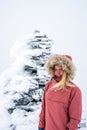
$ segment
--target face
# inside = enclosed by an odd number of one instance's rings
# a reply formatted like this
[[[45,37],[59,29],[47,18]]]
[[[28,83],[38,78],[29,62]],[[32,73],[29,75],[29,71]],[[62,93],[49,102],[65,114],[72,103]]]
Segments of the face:
[[[62,70],[62,69],[59,65],[55,65],[54,69],[54,73],[56,77],[61,78],[63,74],[64,70]]]

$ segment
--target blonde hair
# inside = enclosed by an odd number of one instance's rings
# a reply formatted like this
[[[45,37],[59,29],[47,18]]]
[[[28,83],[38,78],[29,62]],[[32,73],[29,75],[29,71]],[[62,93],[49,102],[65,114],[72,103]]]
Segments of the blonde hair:
[[[53,88],[59,90],[65,88],[66,86],[69,87],[74,87],[76,86],[68,81],[67,80],[67,76],[65,70],[64,72],[61,80],[53,86]]]

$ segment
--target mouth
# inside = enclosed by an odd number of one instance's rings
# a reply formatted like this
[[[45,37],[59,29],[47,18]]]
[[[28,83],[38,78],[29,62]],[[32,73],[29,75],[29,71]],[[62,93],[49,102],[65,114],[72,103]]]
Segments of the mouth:
[[[54,77],[57,82],[61,80],[62,76],[56,76]]]

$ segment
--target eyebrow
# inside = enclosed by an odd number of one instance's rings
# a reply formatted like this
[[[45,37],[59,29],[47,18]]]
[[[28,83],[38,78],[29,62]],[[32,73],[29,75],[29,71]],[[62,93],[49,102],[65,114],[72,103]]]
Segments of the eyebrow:
[[[58,69],[54,68],[54,70],[64,70],[62,68]]]

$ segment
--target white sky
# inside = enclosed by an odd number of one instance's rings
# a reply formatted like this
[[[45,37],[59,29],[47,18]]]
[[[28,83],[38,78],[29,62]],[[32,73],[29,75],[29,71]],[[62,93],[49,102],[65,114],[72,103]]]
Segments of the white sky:
[[[30,34],[31,34],[37,29],[46,34],[53,39],[55,44],[54,43],[53,52],[56,53],[64,53],[72,55],[78,71],[77,70],[77,75],[76,82],[81,86],[85,93],[86,91],[87,81],[86,77],[87,69],[86,65],[87,63],[86,59],[87,51],[87,0],[0,0],[0,51],[0,72],[2,72],[10,65],[11,61],[9,54],[11,48],[16,40],[25,35]]]

